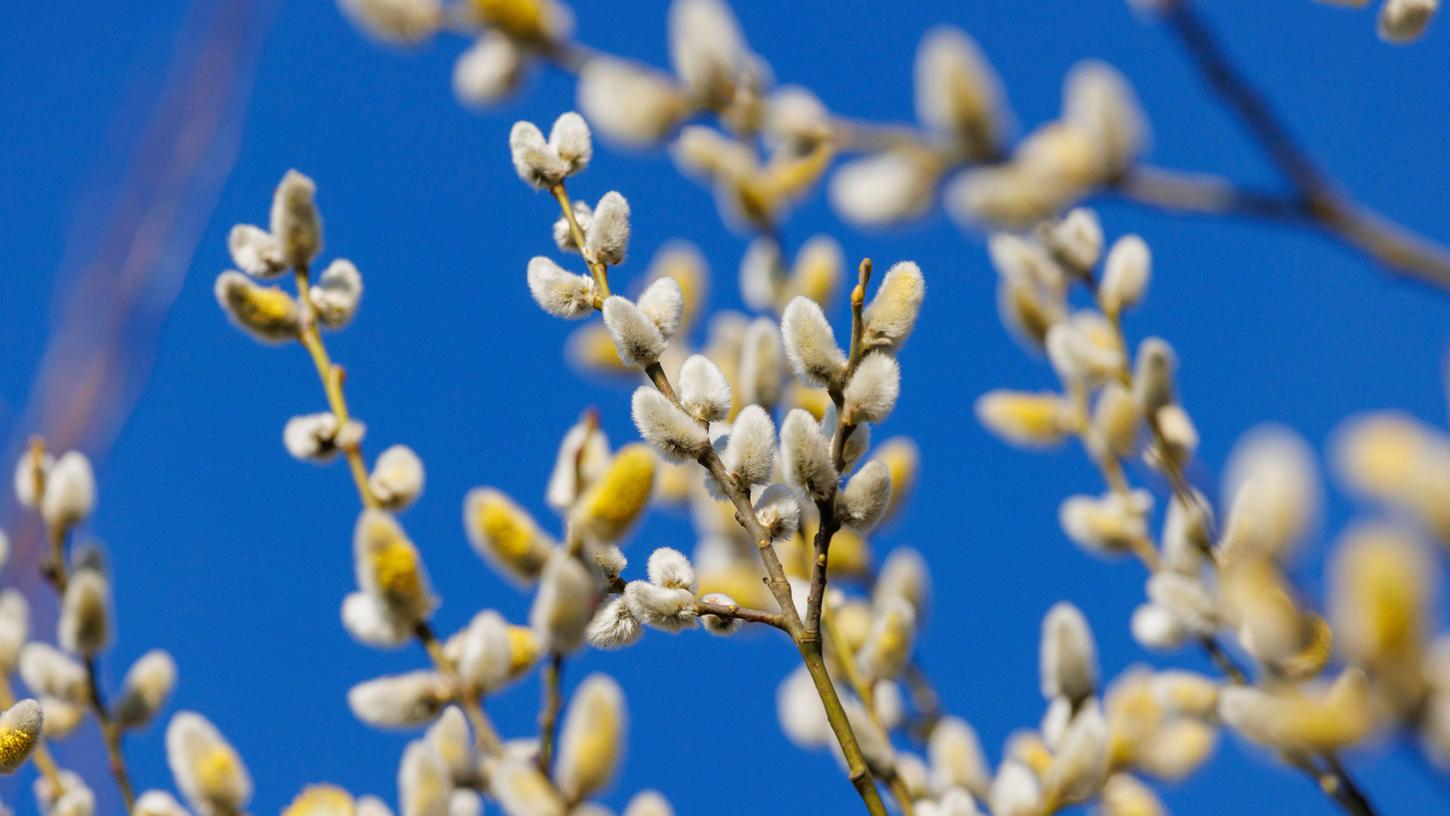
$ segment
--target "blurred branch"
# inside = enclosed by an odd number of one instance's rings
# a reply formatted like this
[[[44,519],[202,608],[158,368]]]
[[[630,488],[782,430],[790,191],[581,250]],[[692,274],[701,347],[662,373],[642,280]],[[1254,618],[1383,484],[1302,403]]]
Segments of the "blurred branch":
[[[1164,20],[1193,61],[1195,67],[1223,103],[1233,112],[1272,162],[1294,187],[1296,197],[1279,202],[1292,205],[1295,219],[1311,223],[1397,273],[1443,289],[1450,289],[1450,249],[1424,238],[1361,205],[1339,189],[1335,181],[1315,165],[1265,99],[1228,56],[1214,33],[1197,13],[1190,0],[1167,0],[1162,11]],[[1248,214],[1268,214],[1237,206],[1233,211]]]

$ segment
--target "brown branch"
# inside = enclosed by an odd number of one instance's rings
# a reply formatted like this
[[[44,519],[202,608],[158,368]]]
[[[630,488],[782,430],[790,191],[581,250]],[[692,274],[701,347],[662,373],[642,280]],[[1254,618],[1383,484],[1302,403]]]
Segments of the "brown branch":
[[[1168,0],[1162,13],[1169,27],[1193,61],[1197,71],[1246,128],[1262,150],[1296,190],[1296,205],[1302,216],[1342,242],[1357,249],[1392,270],[1426,284],[1450,290],[1450,249],[1432,242],[1362,206],[1339,190],[1334,180],[1315,165],[1265,99],[1228,56],[1215,34],[1193,8],[1191,0]]]
[[[564,656],[553,652],[541,675],[541,690],[542,702],[538,721],[540,746],[537,761],[538,768],[547,778],[552,776],[552,758],[556,741],[558,718],[562,704],[561,688]]]

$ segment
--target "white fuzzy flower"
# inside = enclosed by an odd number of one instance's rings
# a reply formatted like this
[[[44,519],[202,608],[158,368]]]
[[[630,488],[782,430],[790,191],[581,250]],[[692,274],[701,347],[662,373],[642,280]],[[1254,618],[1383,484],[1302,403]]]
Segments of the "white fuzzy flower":
[[[696,618],[695,598],[688,589],[664,587],[644,581],[631,581],[626,585],[624,597],[632,615],[641,622],[664,631],[677,632],[694,625]]]
[[[22,507],[29,509],[38,508],[48,473],[54,463],[54,457],[46,452],[29,451],[17,461],[13,479],[14,490],[17,501]]]
[[[91,463],[85,455],[72,450],[60,456],[50,468],[45,481],[45,490],[40,503],[40,513],[51,528],[68,529],[86,518],[93,510],[96,499],[95,481]]]
[[[894,597],[878,610],[866,639],[859,651],[858,658],[861,668],[869,678],[880,680],[894,678],[900,675],[910,660],[916,626],[916,617],[914,607],[904,599]]]
[[[489,792],[498,802],[504,813],[525,816],[565,816],[568,807],[559,797],[553,784],[539,770],[532,757],[506,757],[486,760],[484,764],[485,775],[489,782]]]
[[[1171,345],[1160,338],[1150,337],[1140,343],[1136,356],[1133,374],[1133,394],[1136,403],[1145,416],[1150,416],[1174,402],[1174,373],[1177,366],[1177,358]]]
[[[785,309],[781,326],[786,355],[794,371],[803,384],[810,386],[837,386],[846,368],[846,357],[837,344],[831,327],[819,305],[811,299],[801,296],[793,299]]]
[[[1220,621],[1216,599],[1196,576],[1188,576],[1171,572],[1159,572],[1148,579],[1146,592],[1153,604],[1171,613],[1180,627],[1195,634],[1203,635],[1213,633],[1218,628]]]
[[[510,131],[509,145],[512,159],[517,175],[526,183],[541,190],[559,184],[568,173],[568,167],[546,141],[543,134],[535,124],[525,121],[517,121]]]
[[[316,186],[313,180],[295,170],[288,170],[275,190],[270,216],[269,232],[280,244],[282,255],[288,265],[298,268],[306,268],[323,247],[322,221],[314,203]]]
[[[639,297],[637,305],[639,309],[655,327],[666,341],[672,339],[680,327],[685,307],[683,291],[675,279],[667,275],[654,279]]]
[[[697,420],[705,422],[721,421],[725,419],[731,407],[731,390],[729,382],[718,366],[705,355],[695,354],[686,359],[680,370],[678,388],[679,397],[684,410]]]
[[[645,790],[635,795],[629,802],[624,811],[623,816],[675,816],[675,812],[665,797],[655,790]]]
[[[404,750],[398,772],[398,787],[401,816],[449,816],[449,804],[453,786],[449,768],[434,746],[422,739],[410,741]]]
[[[344,13],[367,34],[381,41],[397,44],[414,44],[423,41],[436,32],[443,19],[441,0],[339,0],[339,5]]]
[[[500,101],[517,87],[522,75],[525,62],[523,54],[511,38],[490,30],[459,56],[454,65],[452,76],[452,85],[455,96],[465,105],[481,107]]]
[[[19,674],[27,687],[40,694],[71,702],[84,703],[88,701],[88,687],[87,674],[83,665],[59,650],[41,641],[32,641],[24,645],[20,651],[18,664]]]
[[[1001,764],[991,784],[988,799],[993,816],[1038,816],[1042,811],[1042,791],[1039,781],[1031,769],[1018,760],[1010,759]]]
[[[686,590],[693,594],[696,589],[695,573],[689,560],[683,553],[671,548],[658,548],[651,555],[647,563],[647,574],[650,582],[661,587]]]
[[[29,633],[30,612],[28,603],[19,591],[12,589],[0,590],[0,672],[8,674],[14,670],[19,659],[20,651]]]
[[[353,686],[347,693],[348,706],[358,719],[372,726],[388,728],[403,728],[421,725],[431,722],[451,700],[453,695],[447,683],[440,675],[430,670],[419,670],[406,673],[380,677]]]
[[[625,598],[621,595],[614,598],[600,608],[592,618],[586,630],[586,640],[594,647],[607,650],[630,645],[638,641],[642,633],[642,627],[638,619],[634,617]]]
[[[556,246],[562,251],[577,254],[581,254],[581,248],[575,239],[570,219],[561,215],[554,223],[552,233]],[[573,221],[586,236],[593,214],[593,208],[585,201],[572,201]]]
[[[721,458],[727,470],[744,487],[768,482],[774,469],[776,449],[775,426],[768,413],[758,405],[749,405],[740,411],[731,427],[727,444]]]
[[[1402,44],[1414,41],[1422,35],[1439,6],[1439,0],[1385,0],[1379,14],[1377,28],[1379,37],[1386,42]]]
[[[924,36],[917,50],[915,65],[915,106],[918,119],[933,130],[960,140],[972,155],[983,156],[993,152],[1009,118],[1003,109],[1001,85],[997,75],[976,44],[965,32],[953,27],[942,26],[933,29]]]
[[[476,614],[465,628],[449,640],[445,647],[456,667],[459,677],[471,688],[483,692],[491,692],[504,686],[510,677],[511,651],[508,624],[497,611],[483,610]]]
[[[1084,60],[1071,68],[1065,81],[1062,118],[1074,129],[1088,135],[1098,153],[1096,170],[1099,177],[1106,179],[1126,169],[1146,145],[1149,137],[1148,126],[1133,88],[1123,75],[1107,64],[1092,60]]]
[[[591,133],[585,120],[578,113],[570,111],[560,115],[552,125],[548,145],[566,166],[568,175],[576,174],[586,168],[592,158],[593,152]],[[626,241],[627,239],[627,206],[626,208]]]
[[[410,447],[403,445],[392,445],[378,457],[368,481],[369,491],[384,509],[399,509],[409,506],[423,491],[425,477],[423,463]]]
[[[909,547],[902,547],[893,551],[883,564],[872,595],[873,604],[880,606],[892,597],[900,597],[908,601],[916,609],[918,618],[923,617],[930,592],[929,572],[925,560],[919,552]]]
[[[819,748],[833,743],[834,736],[823,705],[810,675],[802,665],[796,668],[779,686],[776,695],[778,718],[787,737],[796,746],[807,749]]]
[[[632,400],[632,418],[642,437],[654,445],[663,456],[672,461],[683,461],[696,458],[709,446],[710,441],[707,433],[701,426],[652,387],[642,386],[635,390]]]
[[[871,154],[843,163],[831,177],[828,192],[831,205],[846,221],[865,226],[887,225],[909,220],[925,214],[932,206],[938,172],[927,158],[899,151],[885,151]]]
[[[449,705],[425,732],[424,739],[445,765],[451,782],[455,784],[469,784],[477,779],[477,756],[466,715],[458,705]]]
[[[1221,546],[1237,555],[1249,553],[1282,560],[1310,530],[1317,514],[1321,492],[1313,449],[1294,432],[1281,426],[1265,425],[1250,430],[1237,441],[1224,469],[1223,484],[1224,504],[1230,508]]]
[[[326,461],[334,457],[341,448],[339,444],[336,416],[330,412],[313,413],[290,418],[284,427],[283,436],[284,446],[290,455],[302,461]]]
[[[341,619],[344,627],[351,637],[363,644],[381,648],[392,648],[403,645],[413,637],[414,624],[410,620],[393,612],[377,598],[365,592],[353,592],[345,596],[341,609]]]
[[[531,295],[537,304],[548,314],[565,319],[577,319],[593,312],[596,289],[592,276],[569,273],[547,257],[537,256],[530,260],[527,271],[527,279]]]
[[[1115,241],[1108,253],[1103,278],[1098,290],[1099,303],[1107,315],[1115,316],[1124,308],[1137,304],[1147,289],[1151,273],[1151,253],[1146,243],[1138,235],[1127,235]]]
[[[708,614],[704,614],[700,619],[703,626],[709,633],[719,636],[727,636],[734,633],[742,626],[743,622],[740,618]],[[701,597],[702,602],[729,608],[734,608],[738,606],[734,599],[728,595],[721,593],[709,593]]]
[[[1083,700],[1093,694],[1097,683],[1097,661],[1095,644],[1086,620],[1080,611],[1070,603],[1060,602],[1050,609],[1043,621],[1040,654],[1041,688],[1044,698],[1050,700],[1060,697],[1073,701]]]
[[[177,788],[201,816],[223,816],[244,812],[253,790],[251,777],[236,751],[206,718],[194,712],[182,711],[173,716],[167,728],[165,741],[168,762]]]
[[[343,259],[338,259],[330,263],[318,280],[309,290],[309,296],[320,324],[328,329],[340,329],[350,323],[356,313],[363,291],[363,282],[360,274],[353,262]]]
[[[868,531],[876,525],[884,515],[892,494],[892,483],[889,468],[881,461],[871,461],[849,479],[844,488],[838,494],[835,505],[837,514],[842,524],[863,531]]]
[[[1178,618],[1169,610],[1152,603],[1139,605],[1135,610],[1129,622],[1133,639],[1146,648],[1154,650],[1171,650],[1180,647],[1185,641],[1188,633],[1180,624]]]
[[[606,675],[596,673],[586,677],[570,700],[559,737],[559,749],[555,774],[561,792],[572,800],[579,800],[599,790],[609,782],[619,762],[626,731],[626,711],[623,693],[617,683]]]
[[[866,348],[897,349],[913,330],[924,299],[925,289],[924,277],[918,265],[910,260],[893,264],[883,279],[876,294],[863,313],[863,343]]]
[[[799,528],[801,511],[799,499],[795,491],[783,484],[771,484],[764,489],[754,503],[754,509],[758,520],[775,542],[791,539]]]
[[[578,104],[592,124],[607,136],[628,145],[645,146],[656,144],[667,136],[689,112],[689,102],[668,75],[639,64],[609,57],[595,57],[587,61],[580,73],[577,91]]]
[[[1123,362],[1121,352],[1114,346],[1107,344],[1096,331],[1096,320],[1089,319],[1081,322],[1063,322],[1052,326],[1046,334],[1046,347],[1049,359],[1059,376],[1066,382],[1098,383],[1110,379],[1121,369]]]
[[[144,792],[137,798],[132,816],[190,816],[184,807],[170,794],[164,791],[156,790],[149,790]]]
[[[751,322],[742,341],[739,368],[740,403],[744,405],[756,404],[769,408],[779,403],[784,372],[784,352],[781,341],[779,327],[771,318],[761,317]]]
[[[883,353],[872,353],[861,360],[843,391],[844,401],[843,419],[846,424],[879,423],[885,420],[894,407],[900,391],[900,366],[893,357]]]
[[[611,191],[603,196],[594,208],[585,237],[587,252],[598,262],[611,267],[623,263],[628,247],[631,230],[629,205],[621,194]]]
[[[562,513],[568,510],[578,499],[606,470],[609,464],[609,444],[606,436],[594,420],[586,418],[572,426],[566,433],[560,445],[546,491],[546,501],[552,509]]]
[[[786,480],[801,489],[814,500],[826,500],[835,494],[839,479],[831,454],[831,443],[813,417],[804,409],[793,409],[787,416],[780,433],[782,463]]]
[[[557,550],[551,554],[542,571],[539,588],[530,612],[530,624],[543,650],[557,654],[568,654],[578,649],[582,642],[593,612],[596,596],[595,583],[587,568],[577,559],[562,550]]]
[[[114,706],[114,720],[120,728],[135,728],[147,724],[166,702],[175,685],[177,674],[176,664],[170,655],[163,650],[156,649],[147,652],[135,661],[125,675],[120,696]]]
[[[933,788],[939,792],[957,788],[964,788],[978,796],[985,796],[990,785],[990,772],[977,734],[970,724],[958,717],[948,716],[941,719],[931,731],[928,744]]]
[[[109,583],[105,575],[96,569],[80,569],[71,574],[63,596],[57,630],[58,641],[62,647],[74,654],[86,657],[93,657],[108,646],[111,635],[111,596]]]
[[[736,82],[748,56],[742,34],[728,6],[720,0],[675,0],[670,7],[668,21],[670,57],[676,72],[694,97],[703,104],[717,106],[729,102],[734,92]]]
[[[246,224],[238,224],[231,229],[228,238],[228,247],[234,263],[244,272],[259,278],[267,278],[276,277],[287,270],[287,261],[283,254],[281,244],[272,234],[257,226]]]
[[[602,308],[605,325],[614,344],[620,360],[628,367],[643,368],[657,361],[666,348],[667,340],[658,327],[636,304],[621,296],[613,295],[606,299]]]
[[[1052,256],[1080,275],[1086,275],[1097,263],[1102,251],[1104,237],[1100,221],[1092,209],[1076,208],[1068,212],[1061,220],[1041,225],[1037,234],[1042,243],[1051,251]]]
[[[1108,727],[1100,705],[1093,700],[1076,712],[1067,726],[1043,781],[1044,792],[1050,801],[1082,803],[1095,795],[1105,781],[1108,769]]]

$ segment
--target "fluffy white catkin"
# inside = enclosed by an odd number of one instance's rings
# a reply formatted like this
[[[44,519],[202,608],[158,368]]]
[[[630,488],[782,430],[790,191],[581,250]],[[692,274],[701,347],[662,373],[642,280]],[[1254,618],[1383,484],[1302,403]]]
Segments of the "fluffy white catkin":
[[[621,361],[629,367],[643,368],[656,361],[666,348],[667,341],[658,327],[636,304],[621,296],[615,295],[606,299],[603,308],[604,321]]]

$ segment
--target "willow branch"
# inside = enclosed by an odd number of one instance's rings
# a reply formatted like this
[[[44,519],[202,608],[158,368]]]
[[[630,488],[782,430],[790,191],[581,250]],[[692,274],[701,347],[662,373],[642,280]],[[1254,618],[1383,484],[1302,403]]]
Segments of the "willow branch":
[[[546,777],[550,778],[559,712],[562,707],[562,696],[561,691],[564,656],[553,652],[541,675],[541,707],[538,720],[540,747],[537,762],[539,769]]]
[[[1168,0],[1163,11],[1165,21],[1205,81],[1243,125],[1263,151],[1295,189],[1302,216],[1335,237],[1402,275],[1442,288],[1450,288],[1450,251],[1363,207],[1338,189],[1338,184],[1309,158],[1260,92],[1228,56],[1217,37],[1195,10],[1191,0]]]
[[[732,604],[721,604],[702,600],[696,602],[695,611],[698,616],[708,615],[766,625],[790,633],[782,615]]]

